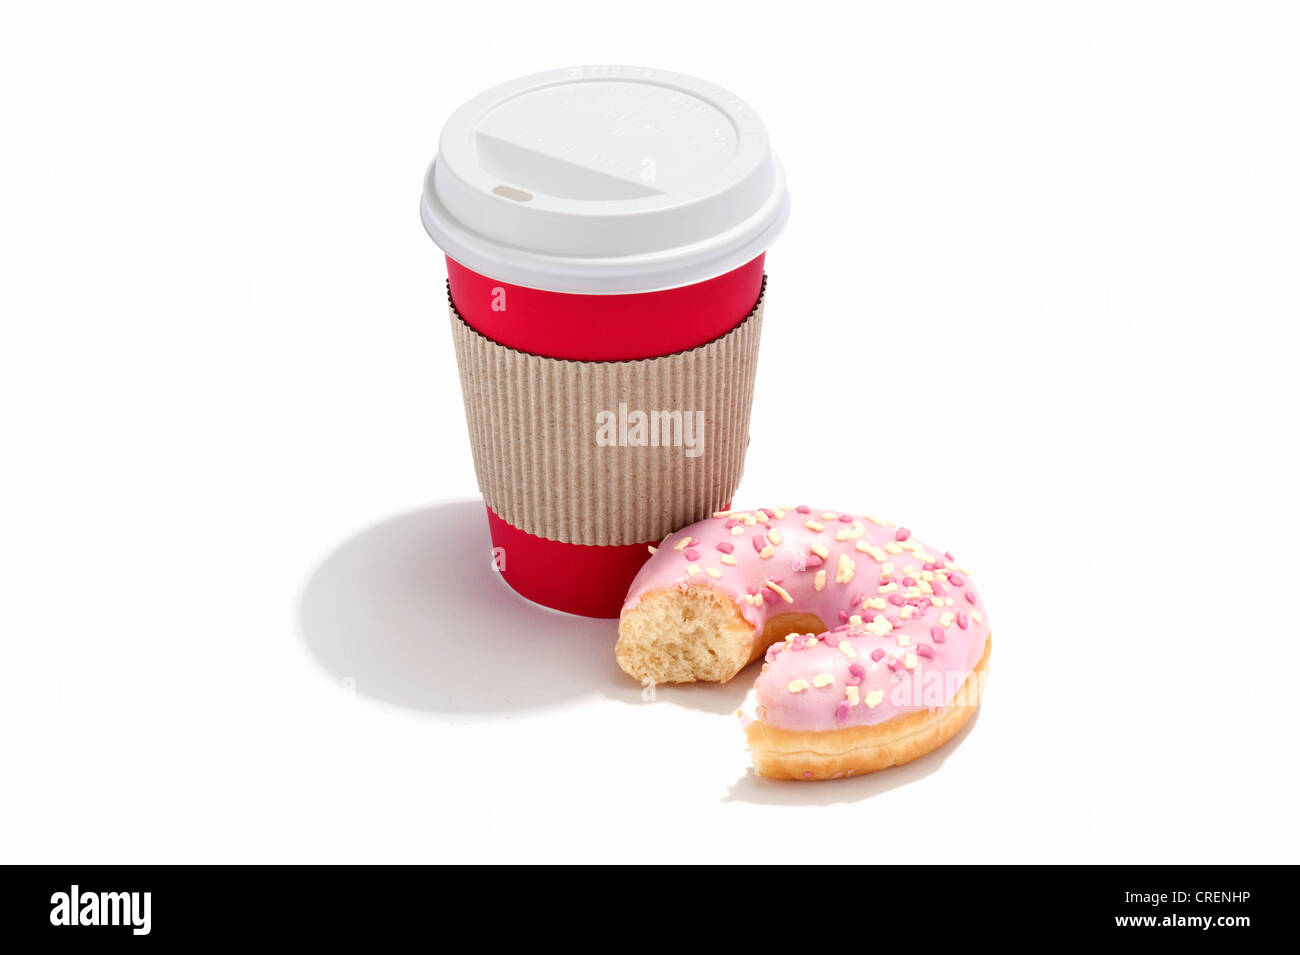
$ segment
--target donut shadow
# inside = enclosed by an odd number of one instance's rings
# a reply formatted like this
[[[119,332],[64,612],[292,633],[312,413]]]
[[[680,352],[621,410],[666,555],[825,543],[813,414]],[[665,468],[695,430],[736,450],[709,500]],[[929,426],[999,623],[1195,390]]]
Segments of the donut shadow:
[[[684,708],[720,715],[730,715],[740,709],[748,692],[753,685],[762,661],[755,661],[747,666],[727,683],[710,683],[702,682],[682,684],[664,684],[655,687],[655,700]]]
[[[732,785],[722,802],[742,802],[786,806],[826,806],[861,801],[919,780],[936,772],[955,748],[959,746],[979,721],[981,711],[977,710],[962,729],[944,744],[924,756],[905,764],[860,776],[832,780],[804,781],[769,779],[758,776],[750,769]]]
[[[480,500],[441,503],[384,520],[355,533],[327,554],[304,582],[298,603],[298,623],[305,646],[325,671],[357,695],[409,710],[448,717],[510,714],[542,709],[585,696],[603,694],[616,699],[639,702],[641,690],[619,670],[614,659],[615,621],[572,616],[535,605],[513,592],[493,568],[485,512]]]

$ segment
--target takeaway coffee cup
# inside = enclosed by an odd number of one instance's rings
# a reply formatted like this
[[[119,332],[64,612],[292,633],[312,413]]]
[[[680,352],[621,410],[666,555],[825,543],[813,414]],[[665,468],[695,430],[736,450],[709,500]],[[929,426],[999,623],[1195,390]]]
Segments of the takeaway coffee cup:
[[[786,223],[789,201],[781,166],[755,113],[734,95],[701,79],[652,69],[607,66],[563,69],[517,79],[474,97],[448,119],[424,184],[420,218],[446,257],[451,322],[477,479],[486,504],[494,564],[511,587],[541,605],[586,616],[617,617],[628,586],[654,544],[673,531],[728,505],[740,479],[746,446],[765,288],[764,253]]]

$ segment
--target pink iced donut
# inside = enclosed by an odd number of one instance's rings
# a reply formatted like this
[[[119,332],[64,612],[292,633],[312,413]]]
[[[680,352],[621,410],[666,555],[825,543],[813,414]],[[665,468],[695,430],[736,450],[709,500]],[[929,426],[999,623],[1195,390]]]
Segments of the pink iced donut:
[[[635,578],[621,614],[616,656],[621,668],[644,683],[727,681],[757,656],[767,655],[753,694],[753,712],[743,718],[756,771],[765,776],[806,779],[851,775],[909,761],[942,744],[962,727],[976,709],[991,647],[986,613],[967,571],[950,556],[919,544],[905,528],[864,515],[799,506],[722,512],[667,537]]]

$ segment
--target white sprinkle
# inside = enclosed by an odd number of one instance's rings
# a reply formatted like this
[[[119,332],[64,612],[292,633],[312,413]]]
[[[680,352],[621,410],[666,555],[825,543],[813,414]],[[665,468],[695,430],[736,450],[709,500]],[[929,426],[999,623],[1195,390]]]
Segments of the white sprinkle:
[[[776,593],[787,603],[794,603],[793,599],[789,593],[781,586],[769,580],[764,583],[766,587]]]

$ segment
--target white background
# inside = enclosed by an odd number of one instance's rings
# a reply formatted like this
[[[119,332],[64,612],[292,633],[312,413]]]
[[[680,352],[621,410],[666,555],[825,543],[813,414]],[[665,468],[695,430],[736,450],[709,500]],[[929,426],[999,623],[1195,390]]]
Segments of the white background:
[[[1282,5],[592,3],[52,5],[8,11],[0,34],[0,280],[3,494],[0,498],[0,858],[7,862],[510,860],[950,862],[1297,861],[1295,695],[1297,672],[1297,403],[1300,231],[1297,22]],[[443,118],[472,94],[517,74],[592,61],[656,65],[706,76],[739,93],[761,113],[789,172],[794,217],[769,258],[770,296],[742,506],[796,500],[890,516],[975,568],[997,639],[985,709],[958,743],[903,769],[827,784],[778,784],[750,776],[733,711],[749,683],[664,690],[649,704],[612,662],[613,623],[545,613],[515,598],[490,571],[444,308],[443,263],[417,222],[417,194]]]

